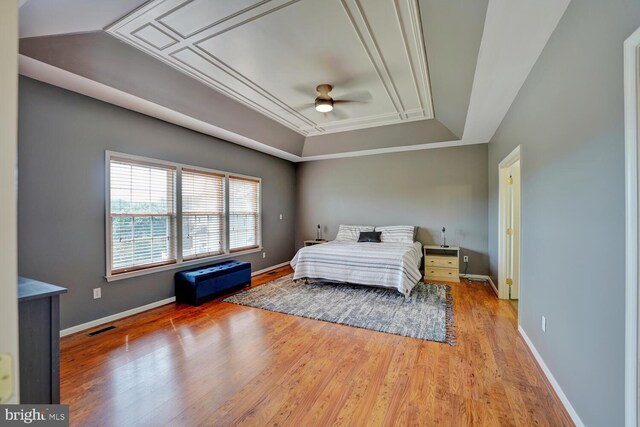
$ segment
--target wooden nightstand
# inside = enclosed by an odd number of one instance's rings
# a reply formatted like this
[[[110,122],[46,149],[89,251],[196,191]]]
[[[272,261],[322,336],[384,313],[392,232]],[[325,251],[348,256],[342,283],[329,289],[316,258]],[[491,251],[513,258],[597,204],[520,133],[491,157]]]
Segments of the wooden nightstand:
[[[304,246],[311,246],[319,244],[327,243],[329,241],[325,240],[304,240]]]
[[[452,246],[447,248],[443,248],[436,245],[424,245],[423,250],[425,266],[424,276],[425,280],[455,281],[459,281],[459,256],[460,248]]]

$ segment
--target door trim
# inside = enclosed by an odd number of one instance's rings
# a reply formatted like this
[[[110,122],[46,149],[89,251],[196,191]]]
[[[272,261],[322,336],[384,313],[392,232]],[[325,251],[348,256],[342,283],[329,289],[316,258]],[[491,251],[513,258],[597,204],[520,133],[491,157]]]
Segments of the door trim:
[[[508,284],[506,284],[507,256],[507,236],[505,231],[507,227],[507,188],[506,184],[507,174],[507,169],[516,162],[521,159],[521,153],[520,146],[518,146],[500,162],[498,166],[499,182],[499,201],[498,224],[498,297],[502,299],[509,299],[509,293]],[[519,294],[522,295],[522,282],[518,276],[519,290]],[[521,277],[522,263],[522,256],[520,250],[520,264],[519,275]],[[519,242],[521,248],[522,236],[521,229]]]
[[[17,257],[18,248],[17,241],[17,145],[18,123],[18,5],[16,0],[0,1],[0,73],[0,92],[3,96],[0,100],[0,252],[0,311],[2,318],[0,325],[0,353],[9,353],[12,358],[12,372],[13,394],[5,403],[19,403],[19,349],[17,285],[18,266]]]
[[[638,346],[639,338],[638,288],[639,240],[638,235],[640,220],[638,213],[638,162],[639,144],[638,119],[640,99],[639,91],[640,61],[640,27],[624,43],[624,73],[625,147],[625,225],[626,229],[625,274],[625,426],[630,427],[637,425],[640,411],[638,374],[639,354]]]

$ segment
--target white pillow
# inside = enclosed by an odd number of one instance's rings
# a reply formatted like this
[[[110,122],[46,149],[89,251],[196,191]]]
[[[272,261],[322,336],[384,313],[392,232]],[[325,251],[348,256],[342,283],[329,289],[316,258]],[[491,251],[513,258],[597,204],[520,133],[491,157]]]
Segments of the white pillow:
[[[370,232],[374,231],[374,226],[348,225],[340,225],[335,241],[358,241],[360,232]]]
[[[381,232],[381,242],[406,242],[413,243],[415,238],[416,226],[385,226],[383,227],[376,227],[374,231]]]

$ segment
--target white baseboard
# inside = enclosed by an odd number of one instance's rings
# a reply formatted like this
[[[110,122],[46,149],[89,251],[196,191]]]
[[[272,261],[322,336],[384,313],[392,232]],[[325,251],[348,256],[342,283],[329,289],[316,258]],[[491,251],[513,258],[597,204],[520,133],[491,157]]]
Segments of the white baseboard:
[[[63,337],[72,334],[111,322],[136,314],[161,306],[175,302],[175,296],[162,300],[158,301],[139,307],[128,310],[108,316],[101,318],[65,329],[60,331],[60,336]]]
[[[531,351],[540,367],[541,367],[545,375],[574,423],[578,427],[584,427],[584,424],[573,407],[549,369],[533,344],[520,325],[517,328],[524,341]]]
[[[136,314],[146,311],[168,304],[175,302],[175,296],[158,301],[139,307],[128,310],[88,322],[68,328],[60,331],[60,336],[62,337],[89,329],[127,317]],[[290,261],[288,261],[264,269],[252,272],[251,277],[255,276],[272,270],[278,268],[288,265]]]
[[[491,286],[494,291],[496,296],[499,296],[499,293],[497,287],[492,280],[490,276],[486,276],[488,277],[488,280]]]
[[[290,260],[282,263],[265,268],[266,269],[258,270],[251,273],[252,277],[257,275],[262,274],[281,267],[285,266],[290,264]]]
[[[489,276],[485,275],[473,274],[459,274],[459,277],[462,278],[475,279],[486,280],[488,281],[489,280]]]

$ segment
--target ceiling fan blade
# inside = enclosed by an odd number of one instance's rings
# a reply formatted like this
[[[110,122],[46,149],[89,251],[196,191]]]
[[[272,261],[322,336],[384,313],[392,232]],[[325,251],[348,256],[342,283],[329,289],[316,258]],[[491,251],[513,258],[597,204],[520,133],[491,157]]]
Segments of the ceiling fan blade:
[[[369,72],[365,73],[354,72],[353,68],[346,63],[345,64],[344,58],[333,57],[329,56],[327,57],[319,58],[321,65],[321,67],[325,73],[326,77],[324,80],[335,88],[348,88],[354,84],[365,87],[375,83],[379,83],[380,81],[378,74]]]
[[[292,89],[296,92],[309,98],[315,98],[317,95],[315,88],[317,87],[312,84],[308,84],[310,85],[303,84],[305,85],[297,85],[292,87]]]
[[[364,90],[362,91],[357,91],[344,94],[340,97],[342,98],[334,101],[334,103],[357,102],[360,103],[366,103],[371,101],[372,97],[369,91]]]
[[[300,105],[294,106],[293,106],[290,108],[296,111],[300,111],[305,110],[310,108],[315,107],[315,103],[308,103]],[[283,111],[289,111],[289,110],[285,108],[281,108],[278,110]]]
[[[335,109],[330,112],[324,114],[325,118],[332,120],[344,120],[348,118],[348,116],[342,111]]]

